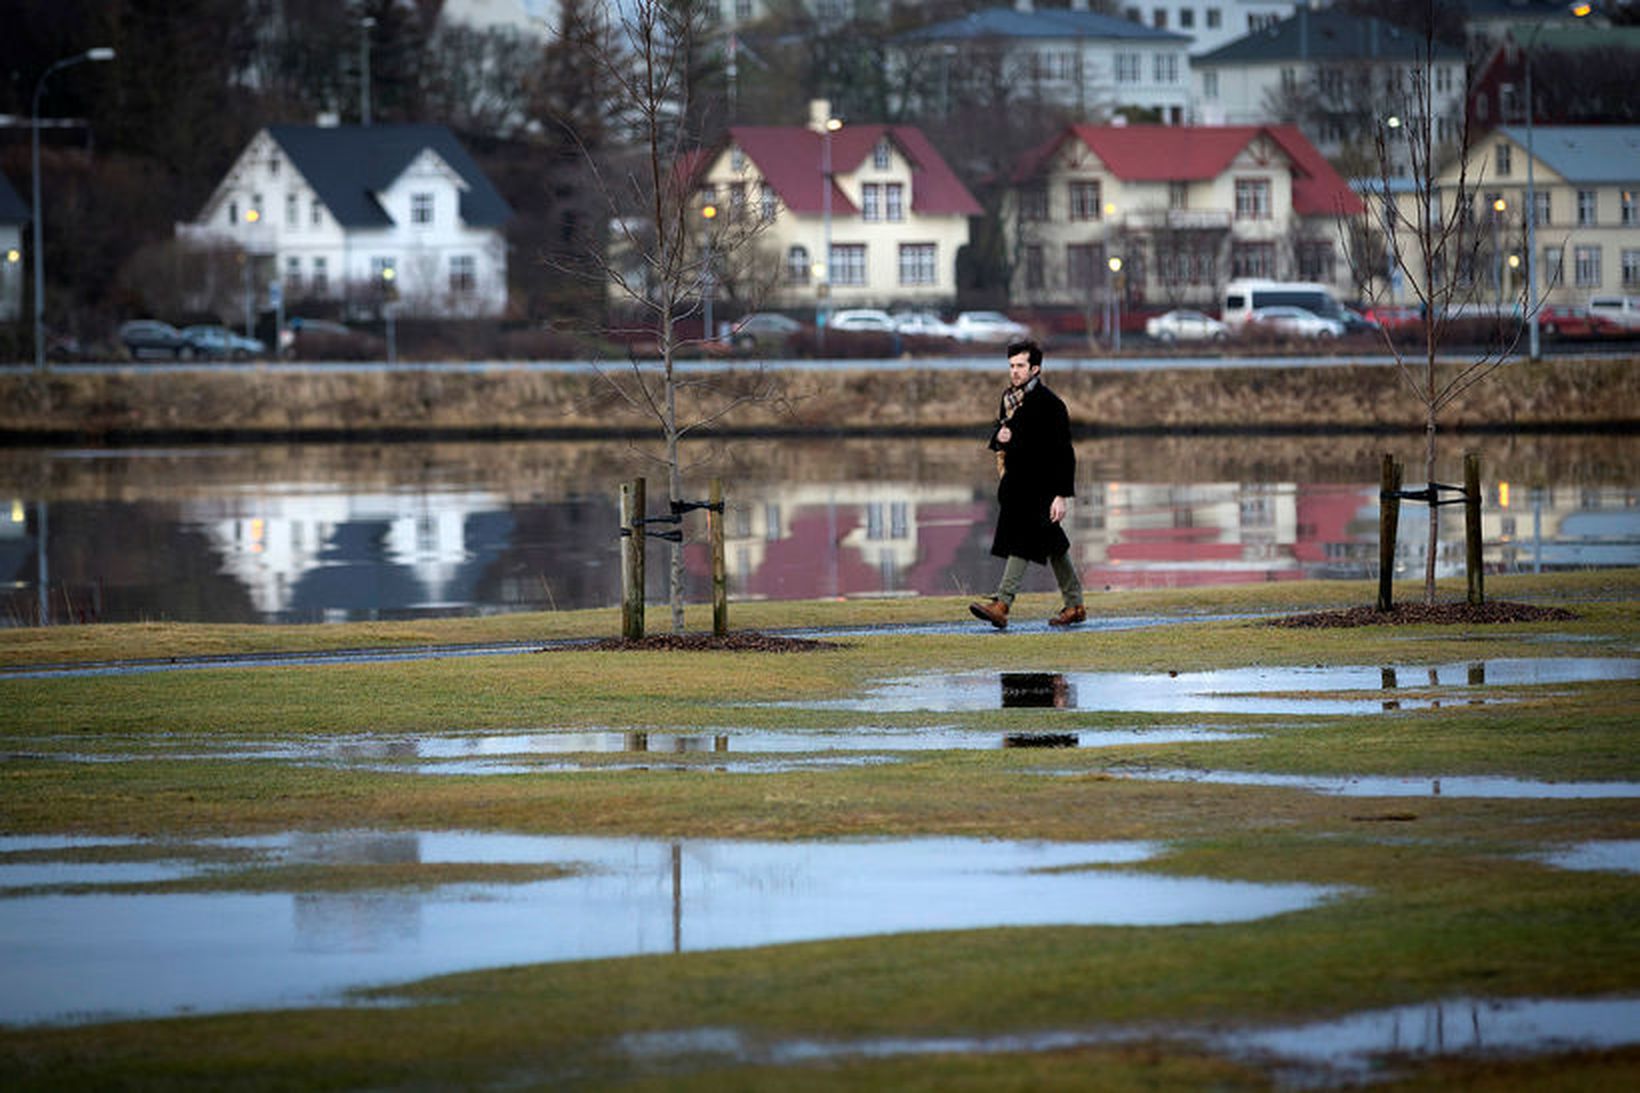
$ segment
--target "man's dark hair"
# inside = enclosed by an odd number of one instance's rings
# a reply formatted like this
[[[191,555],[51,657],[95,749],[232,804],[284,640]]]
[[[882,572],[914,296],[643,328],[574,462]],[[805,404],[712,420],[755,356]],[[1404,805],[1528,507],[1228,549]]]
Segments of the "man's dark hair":
[[[1006,357],[1010,359],[1020,353],[1027,353],[1029,366],[1036,368],[1041,368],[1043,357],[1043,352],[1039,344],[1033,339],[1025,339],[1009,343],[1006,349]]]

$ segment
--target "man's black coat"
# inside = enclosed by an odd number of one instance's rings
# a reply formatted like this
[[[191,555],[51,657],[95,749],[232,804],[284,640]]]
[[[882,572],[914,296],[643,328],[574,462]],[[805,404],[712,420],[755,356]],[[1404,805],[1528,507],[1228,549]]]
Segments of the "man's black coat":
[[[1049,520],[1049,510],[1053,497],[1074,497],[1075,461],[1067,409],[1060,398],[1038,380],[1007,423],[1012,435],[1008,443],[1002,444],[995,437],[1003,422],[993,431],[989,447],[1005,453],[1004,473],[998,487],[1000,513],[990,553],[1002,557],[1017,556],[1040,563],[1069,550],[1069,541],[1060,525]]]

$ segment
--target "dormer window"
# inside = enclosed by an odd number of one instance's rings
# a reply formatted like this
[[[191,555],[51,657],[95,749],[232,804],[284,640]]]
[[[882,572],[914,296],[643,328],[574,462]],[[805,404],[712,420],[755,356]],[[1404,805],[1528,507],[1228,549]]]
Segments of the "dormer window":
[[[742,149],[735,145],[730,152],[730,164],[731,170],[737,173],[743,172],[746,167],[746,158]]]
[[[419,192],[411,194],[411,220],[412,224],[424,226],[431,225],[434,220],[434,195],[429,192]]]
[[[873,150],[873,164],[876,169],[885,170],[891,166],[891,150],[889,142],[885,139],[879,141]]]

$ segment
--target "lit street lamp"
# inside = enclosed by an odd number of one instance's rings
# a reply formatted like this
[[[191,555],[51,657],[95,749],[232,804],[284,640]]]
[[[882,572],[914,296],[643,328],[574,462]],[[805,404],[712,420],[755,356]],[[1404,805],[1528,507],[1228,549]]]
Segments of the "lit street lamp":
[[[718,211],[714,204],[706,204],[700,212],[706,223],[706,240],[701,289],[703,304],[703,337],[705,341],[711,341],[714,335],[713,316],[714,276],[712,265],[712,255],[713,243],[712,226]]]
[[[55,72],[78,63],[112,61],[116,55],[115,50],[109,47],[95,47],[83,53],[56,61],[43,72],[35,86],[31,104],[32,132],[32,196],[35,354],[37,371],[45,372],[44,327],[44,278],[42,214],[39,135],[40,131],[40,101],[47,81]]]
[[[1501,243],[1501,229],[1507,207],[1506,201],[1500,196],[1492,204],[1492,209],[1495,294],[1497,311],[1501,316],[1503,296],[1503,259]]]
[[[1526,107],[1526,240],[1525,269],[1529,331],[1529,359],[1536,361],[1540,356],[1539,304],[1536,265],[1536,223],[1538,215],[1534,178],[1534,124],[1535,106],[1533,95],[1531,52],[1547,20],[1545,16],[1538,19],[1522,50]],[[1568,11],[1576,18],[1585,18],[1593,12],[1593,4],[1581,2],[1570,5]]]
[[[394,303],[397,297],[396,281],[396,267],[387,264],[380,271],[383,294],[383,314],[385,322],[387,364],[391,367],[396,364],[396,351]]]
[[[831,267],[832,190],[833,188],[831,135],[843,126],[842,119],[829,115],[824,121],[821,130],[821,173],[823,230],[822,253],[818,264],[819,282],[817,289],[816,331],[818,348],[823,353],[832,274]]]
[[[1123,261],[1119,256],[1113,256],[1108,259],[1108,265],[1111,275],[1108,293],[1111,307],[1112,322],[1109,326],[1112,352],[1119,353],[1121,348],[1121,306],[1120,279]]]

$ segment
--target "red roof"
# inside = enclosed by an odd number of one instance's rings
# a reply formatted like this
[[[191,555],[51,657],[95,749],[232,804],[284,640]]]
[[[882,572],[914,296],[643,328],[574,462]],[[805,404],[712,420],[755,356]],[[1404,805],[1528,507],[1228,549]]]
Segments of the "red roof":
[[[1025,156],[1013,173],[1016,181],[1033,176],[1069,139],[1086,145],[1119,180],[1134,182],[1191,181],[1212,179],[1223,173],[1240,153],[1261,136],[1277,144],[1291,164],[1294,211],[1302,215],[1354,215],[1363,211],[1361,200],[1296,126],[1096,126],[1077,123]]]
[[[911,209],[922,215],[980,215],[981,207],[918,128],[884,125],[847,125],[831,135],[831,162],[833,178],[832,211],[839,215],[853,215],[859,210],[834,183],[837,176],[850,174],[867,161],[881,138],[888,137],[912,164]],[[731,128],[729,138],[756,166],[787,208],[795,213],[819,215],[823,210],[822,183],[822,136],[817,132],[801,126],[745,126]]]

